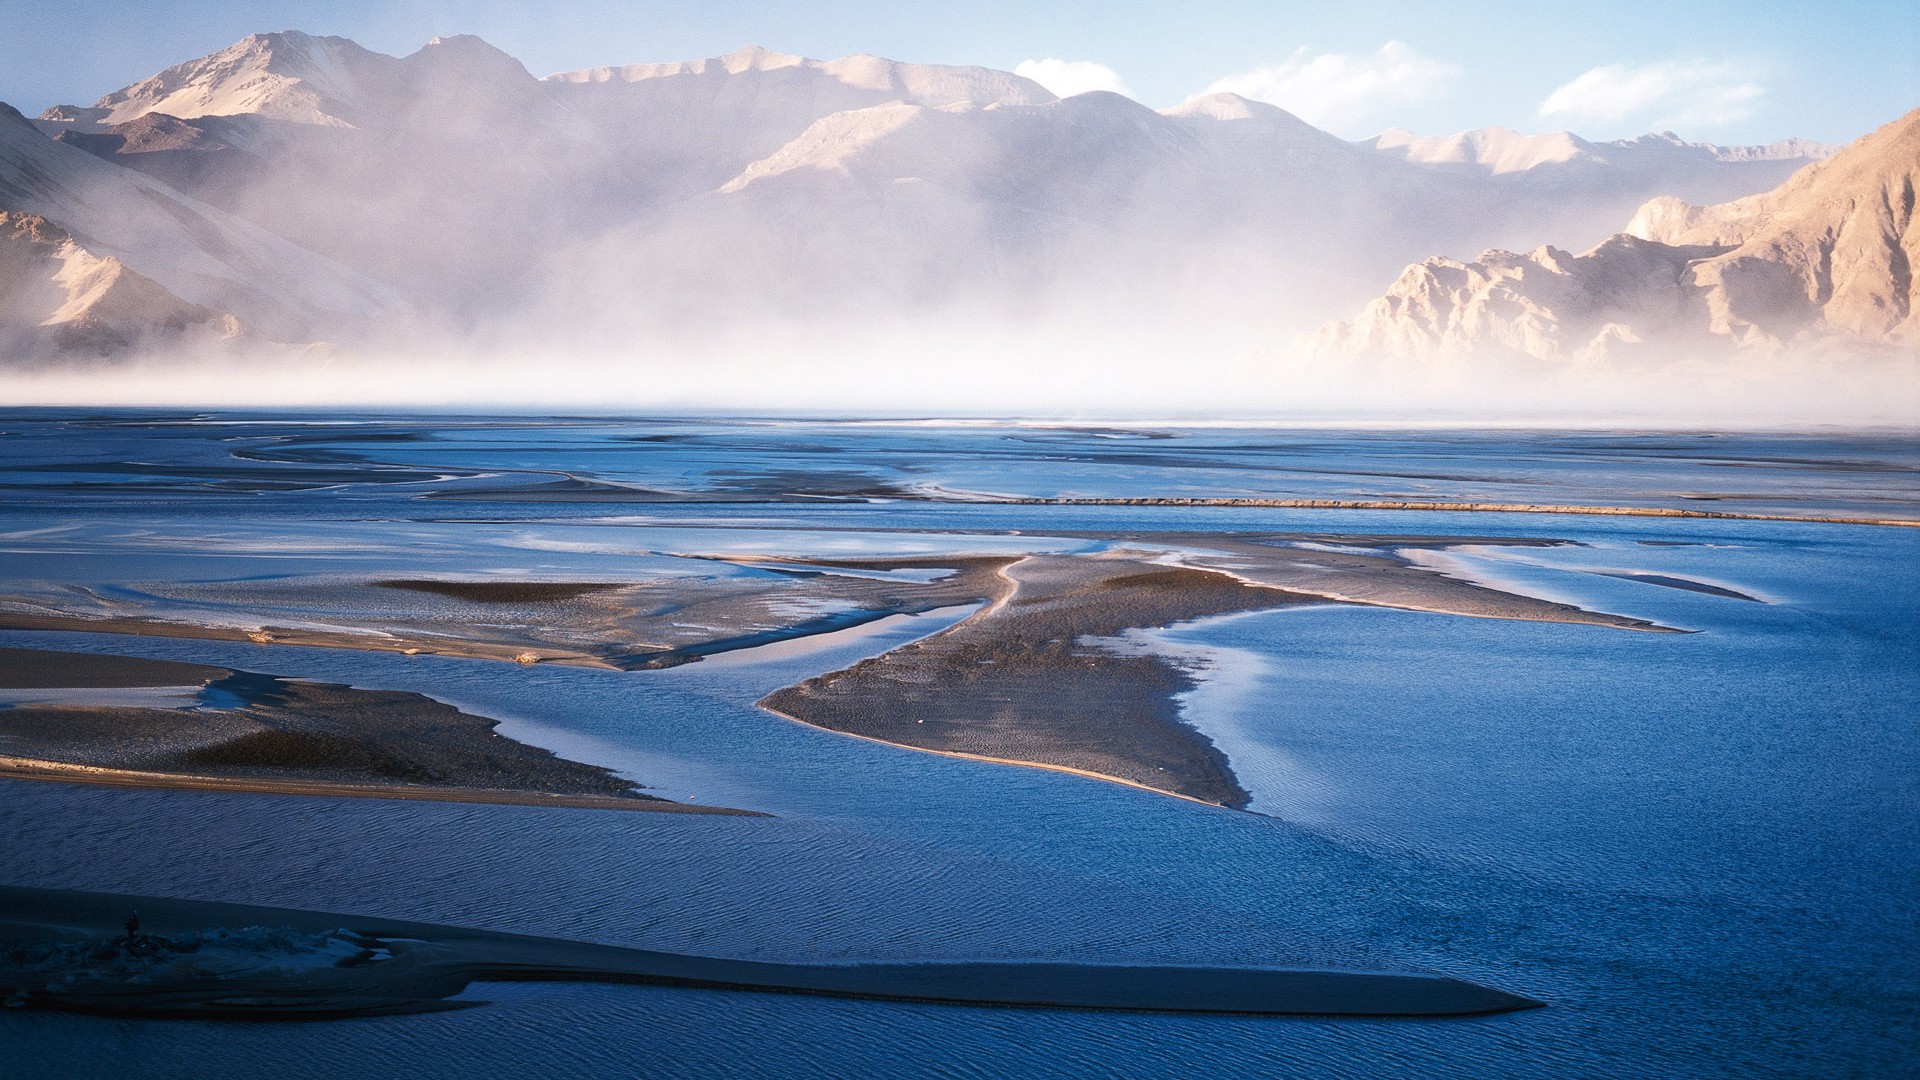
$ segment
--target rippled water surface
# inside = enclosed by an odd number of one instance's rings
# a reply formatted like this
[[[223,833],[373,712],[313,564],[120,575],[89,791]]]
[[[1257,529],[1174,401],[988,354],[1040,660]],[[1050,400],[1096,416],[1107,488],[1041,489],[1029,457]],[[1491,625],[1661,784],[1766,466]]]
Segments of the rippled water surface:
[[[1226,617],[1138,635],[1197,673],[1185,716],[1226,752],[1257,813],[1219,810],[1080,777],[938,757],[810,729],[752,708],[763,693],[938,630],[965,609],[904,617],[663,671],[630,672],[106,634],[0,632],[0,645],[112,651],[422,692],[503,721],[506,734],[625,772],[665,797],[766,810],[767,819],[138,790],[0,781],[0,881],[289,905],[763,959],[1030,957],[1423,968],[1546,999],[1546,1010],[1442,1021],[1186,1017],[960,1008],[636,987],[482,984],[485,1009],[321,1024],[254,1025],[0,1014],[7,1075],[1275,1076],[1905,1076],[1915,1067],[1920,957],[1920,531],[1764,521],[1218,508],[1019,506],[918,500],[937,492],[1461,499],[1647,506],[1713,504],[1769,514],[1912,516],[1920,452],[1902,438],[1117,430],[752,423],[28,415],[0,418],[0,563],[9,586],[119,590],[319,574],[526,572],[559,580],[669,573],[684,553],[1083,550],[1101,530],[1257,530],[1567,538],[1574,548],[1459,547],[1435,555],[1450,574],[1697,632],[1669,635],[1326,605]],[[674,501],[516,501],[487,493],[562,479],[649,490]],[[1752,599],[1671,587],[1699,582]]]

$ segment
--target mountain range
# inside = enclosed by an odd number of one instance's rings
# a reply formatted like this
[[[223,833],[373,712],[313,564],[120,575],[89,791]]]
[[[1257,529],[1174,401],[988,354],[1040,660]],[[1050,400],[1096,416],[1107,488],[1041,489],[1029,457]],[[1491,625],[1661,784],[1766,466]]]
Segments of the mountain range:
[[[1643,341],[1778,344],[1818,334],[1883,342],[1911,336],[1911,117],[1844,152],[1796,139],[1756,148],[1688,143],[1669,133],[1610,143],[1492,129],[1431,138],[1398,131],[1350,143],[1265,103],[1220,93],[1160,111],[1103,91],[1063,98],[1011,72],[855,57],[822,62],[751,47],[713,59],[535,75],[474,36],[443,37],[402,58],[372,52],[346,39],[288,32],[255,35],[79,106],[54,106],[34,121],[0,107],[0,359],[14,364],[163,351],[389,351],[449,340],[478,350],[526,344],[641,357],[723,334],[765,339],[879,326],[1072,326],[1120,337],[1174,341],[1196,326],[1255,357],[1300,335],[1323,354],[1455,355],[1486,347],[1560,360]],[[1874,187],[1887,213],[1820,211],[1866,198]],[[1357,320],[1312,331],[1331,314],[1364,308]]]

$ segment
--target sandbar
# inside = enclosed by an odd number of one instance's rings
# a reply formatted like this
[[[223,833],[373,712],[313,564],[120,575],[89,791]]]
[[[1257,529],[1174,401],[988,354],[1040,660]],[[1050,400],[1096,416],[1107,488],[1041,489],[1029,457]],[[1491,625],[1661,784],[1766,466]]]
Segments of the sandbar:
[[[677,954],[355,915],[144,896],[0,886],[0,999],[13,1006],[135,1016],[286,1020],[413,1012],[483,1003],[445,1000],[477,981],[594,981],[968,1005],[1209,1013],[1431,1017],[1487,1014],[1539,1007],[1537,1000],[1443,975],[1408,971],[1096,964],[1050,961],[779,963]]]
[[[994,534],[1001,554],[961,548],[985,532],[942,534],[960,551],[906,556],[838,557],[768,553],[682,554],[676,557],[714,570],[630,582],[474,577],[321,578],[149,585],[100,597],[84,589],[45,589],[0,607],[0,626],[200,636],[642,670],[838,631],[897,615],[978,603],[982,609],[952,628],[878,657],[774,692],[758,703],[771,713],[830,730],[926,751],[1091,775],[1220,806],[1243,809],[1251,799],[1216,746],[1181,718],[1178,697],[1195,686],[1192,674],[1166,657],[1112,640],[1134,629],[1157,628],[1208,616],[1295,604],[1332,603],[1664,633],[1677,628],[1513,592],[1451,576],[1424,553],[1469,545],[1556,546],[1566,541],[1538,538],[1277,533],[1059,530],[1033,534],[1040,551],[1005,553],[1006,533]],[[186,621],[201,614],[232,619],[236,610],[293,614],[299,627],[208,625]],[[1048,552],[1062,540],[1090,542],[1082,552]]]
[[[1684,578],[1652,573],[1625,571],[1593,571],[1598,575],[1731,599],[1755,602],[1764,602],[1753,596],[1726,587]]]
[[[545,581],[498,577],[390,577],[359,579],[335,575],[257,581],[144,583],[130,595],[107,596],[94,589],[15,583],[12,595],[0,596],[0,628],[118,633],[393,652],[632,670],[672,667],[710,655],[834,631],[900,614],[916,614],[983,600],[993,593],[996,570],[1013,557],[959,554],[933,559],[875,559],[859,563],[772,561],[750,556],[683,556],[695,566],[712,566],[712,573],[631,581]],[[887,569],[942,572],[931,578],[884,576]]]
[[[0,688],[71,686],[200,685],[199,703],[182,709],[85,704],[29,704],[0,708],[0,777],[142,787],[704,813],[750,813],[726,808],[676,803],[649,795],[605,768],[570,760],[497,734],[495,720],[466,713],[423,695],[287,679],[251,672],[128,657],[23,649],[0,649]]]
[[[1004,568],[1005,587],[991,605],[947,630],[838,671],[773,692],[759,706],[784,717],[843,733],[948,754],[1088,774],[1227,807],[1243,808],[1250,799],[1211,740],[1180,719],[1176,696],[1194,686],[1192,677],[1165,657],[1117,647],[1113,640],[1129,629],[1161,626],[1210,615],[1319,601],[1317,597],[1242,582],[1226,574],[1158,563],[1152,553],[1122,551],[1096,556],[1029,556]]]

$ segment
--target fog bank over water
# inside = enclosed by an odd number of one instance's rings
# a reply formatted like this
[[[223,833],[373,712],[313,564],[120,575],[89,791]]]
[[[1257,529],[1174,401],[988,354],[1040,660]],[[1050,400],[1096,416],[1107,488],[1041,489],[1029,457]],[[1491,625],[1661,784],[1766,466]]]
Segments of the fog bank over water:
[[[1369,423],[1525,423],[1533,426],[1778,427],[1920,425],[1920,359],[1895,356],[1808,356],[1677,359],[1667,363],[1556,365],[1516,360],[1494,365],[1357,360],[1337,364],[1294,350],[1233,342],[1227,334],[1180,343],[1120,328],[1082,333],[924,322],[870,326],[857,333],[742,331],[737,341],[577,352],[559,345],[384,350],[352,355],[318,349],[258,356],[152,356],[113,365],[9,373],[0,394],[9,405],[135,405],[179,407],[422,408],[510,412],[671,412],[794,415],[1226,419]]]

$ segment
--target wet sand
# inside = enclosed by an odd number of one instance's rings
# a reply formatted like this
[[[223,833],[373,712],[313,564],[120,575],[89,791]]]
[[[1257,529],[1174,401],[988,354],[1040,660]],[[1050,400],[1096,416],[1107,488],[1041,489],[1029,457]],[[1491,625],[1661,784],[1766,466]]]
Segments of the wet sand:
[[[943,633],[767,695],[758,705],[777,715],[842,733],[949,755],[1089,775],[1216,805],[1242,809],[1250,799],[1216,746],[1180,718],[1177,697],[1194,686],[1192,677],[1167,658],[1102,642],[1132,629],[1154,628],[1212,615],[1318,601],[1391,607],[1464,616],[1580,624],[1639,631],[1674,632],[1655,623],[1497,590],[1449,576],[1414,562],[1404,549],[1449,548],[1484,538],[1194,534],[1141,532],[1092,536],[1141,549],[1093,555],[1034,555],[1010,564],[1002,572],[1006,587],[989,607]],[[1559,541],[1495,540],[1499,543],[1551,545]]]
[[[1753,596],[1728,588],[1694,580],[1652,573],[1621,571],[1594,571],[1598,575],[1720,597],[1755,602],[1764,602]]]
[[[284,1020],[426,1011],[483,1003],[445,1000],[476,981],[597,981],[971,1005],[1210,1013],[1436,1017],[1493,1013],[1538,1007],[1539,1001],[1462,980],[1427,973],[1267,968],[1093,965],[1049,961],[776,963],[676,954],[360,916],[166,898],[0,886],[0,999],[13,1006],[137,1016]],[[138,912],[138,930],[124,928],[129,914]]]
[[[750,504],[891,501],[928,501],[924,493],[865,473],[812,470],[775,470],[709,478],[710,486],[693,490],[666,490],[620,484],[576,476],[560,476],[553,479],[496,482],[431,491],[418,497],[439,500],[514,503]]]
[[[1169,506],[1584,515],[1771,521],[1920,527],[1920,519],[1830,514],[1776,514],[1681,507],[1379,498],[1360,499],[1210,496],[1134,496],[1116,497],[992,495],[968,491],[906,486],[868,474],[807,470],[788,470],[742,476],[696,490],[661,490],[615,484],[573,476],[434,491],[420,497],[430,499],[504,502],[685,504],[690,503],[784,503],[876,500],[1024,505],[1109,506]],[[1465,476],[1356,473],[1406,479],[1467,480]],[[1721,496],[1703,494],[1680,497],[1714,501]]]
[[[140,587],[136,603],[181,605],[126,614],[129,601],[102,602],[100,614],[0,612],[0,626],[129,632],[453,655],[634,670],[674,666],[706,656],[829,633],[896,615],[982,602],[985,608],[939,635],[775,692],[758,703],[772,713],[842,733],[938,753],[1091,775],[1224,807],[1244,807],[1250,798],[1217,748],[1181,718],[1177,698],[1196,683],[1172,660],[1105,638],[1207,616],[1300,603],[1336,603],[1657,632],[1677,631],[1651,622],[1513,593],[1451,576],[1425,553],[1468,545],[1557,546],[1557,540],[1485,537],[1066,531],[1036,537],[1092,540],[1098,548],[1079,554],[941,554],[904,557],[831,558],[770,554],[681,555],[690,562],[719,564],[712,573],[641,582],[412,578],[286,580]],[[203,605],[228,617],[253,605],[300,615],[308,625],[290,630],[179,623]],[[80,758],[71,763],[143,773],[183,768]],[[304,777],[308,782],[359,783],[365,768],[351,776]],[[566,788],[564,794],[594,798],[608,793]]]
[[[560,808],[747,816],[767,816],[754,811],[676,802],[644,795],[625,797],[557,794],[490,788],[471,788],[390,783],[360,783],[309,781],[293,779],[249,779],[76,766],[34,759],[0,756],[0,779],[38,781],[105,786],[343,798],[358,798]]]
[[[74,686],[75,703],[18,705],[0,710],[0,777],[131,786],[708,813],[746,813],[720,808],[674,803],[648,795],[606,769],[562,758],[495,733],[496,721],[466,713],[422,695],[285,679],[251,672],[125,657],[19,649],[0,650],[0,689]],[[199,686],[201,705],[188,708],[152,708],[86,704],[84,690],[102,686]]]
[[[1647,620],[1587,609],[1495,588],[1451,576],[1445,570],[1417,561],[1425,552],[1463,546],[1483,546],[1478,542],[1440,541],[1359,545],[1290,540],[1276,541],[1254,536],[1212,538],[1202,550],[1180,555],[1185,564],[1231,573],[1250,582],[1307,593],[1333,601],[1471,617],[1573,624],[1662,633],[1682,632]],[[1149,538],[1171,544],[1175,538],[1162,534]],[[1559,541],[1542,541],[1524,546],[1555,546]]]
[[[1831,514],[1785,514],[1654,506],[1404,499],[1353,499],[1211,496],[1014,496],[898,485],[868,475],[792,472],[741,478],[729,486],[672,491],[634,487],[572,477],[544,481],[432,491],[419,497],[427,499],[522,503],[748,504],[886,500],[890,501],[1080,506],[1178,506],[1320,510],[1426,511],[1481,513],[1509,513],[1770,521],[1920,527],[1920,519]],[[1409,478],[1465,480],[1458,476]],[[1720,496],[1694,496],[1711,502]]]
[[[197,583],[142,583],[118,592],[18,581],[0,599],[0,629],[121,633],[393,652],[634,670],[675,666],[715,654],[841,630],[879,619],[989,600],[1001,589],[996,574],[1020,555],[962,551],[928,556],[835,559],[772,554],[678,555],[692,564],[715,564],[711,573],[624,582],[412,577],[358,579],[340,576]],[[1415,564],[1401,551],[1469,545],[1521,544],[1551,546],[1562,541],[1480,537],[1409,537],[1272,533],[1064,532],[1034,533],[1037,538],[1073,538],[1152,549],[1198,569],[1230,573],[1250,582],[1338,601],[1478,617],[1581,623],[1657,631],[1671,628],[1476,585]],[[945,571],[936,578],[885,577],[893,571]],[[959,545],[968,533],[938,534]]]
[[[899,614],[915,614],[984,600],[996,590],[994,574],[1010,557],[960,554],[931,558],[826,561],[748,556],[686,556],[696,566],[713,566],[712,574],[625,582],[409,577],[358,579],[335,576],[236,582],[143,584],[134,598],[72,588],[33,589],[20,582],[0,602],[0,628],[120,633],[393,652],[632,670],[668,667],[780,640],[830,632]],[[887,570],[945,571],[934,580],[883,577]]]
[[[233,673],[227,668],[133,657],[0,647],[0,689],[84,688],[89,689],[200,686]]]
[[[618,583],[595,582],[502,581],[473,581],[430,579],[382,579],[369,582],[375,587],[428,593],[456,598],[480,604],[522,604],[572,600],[594,593],[614,590],[621,587]]]
[[[1316,597],[1245,583],[1225,574],[1158,564],[1149,553],[1127,552],[1094,557],[1031,556],[1004,568],[1005,588],[989,607],[942,633],[766,696],[760,707],[799,722],[880,741],[973,758],[1040,766],[1116,780],[1217,805],[1242,808],[1250,799],[1217,747],[1179,717],[1176,696],[1193,687],[1193,678],[1164,657],[1127,649],[1112,640],[1130,629],[1157,627],[1205,616],[1316,601]]]

